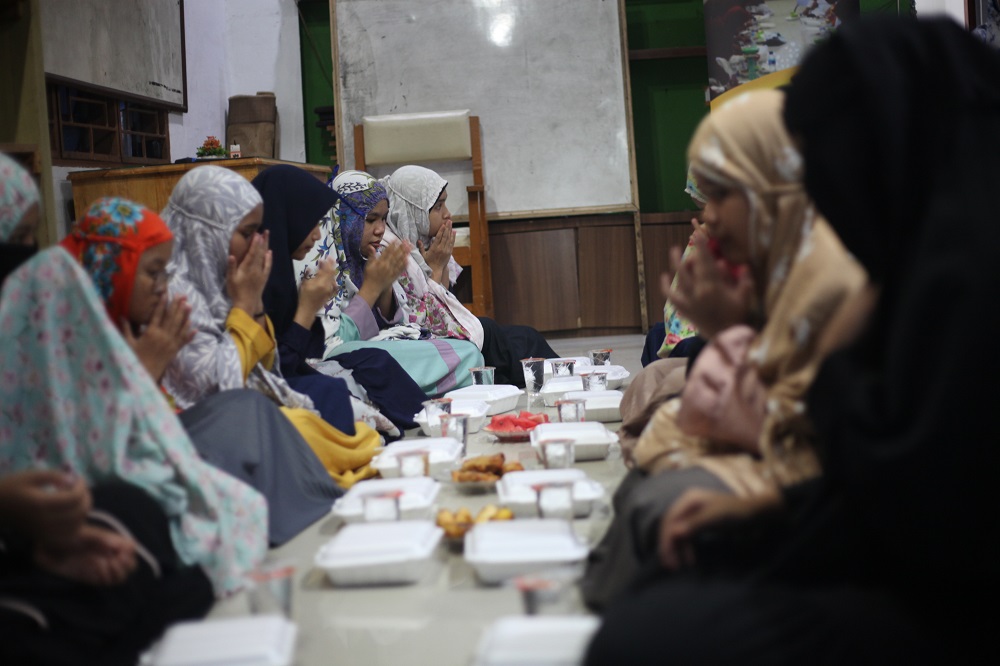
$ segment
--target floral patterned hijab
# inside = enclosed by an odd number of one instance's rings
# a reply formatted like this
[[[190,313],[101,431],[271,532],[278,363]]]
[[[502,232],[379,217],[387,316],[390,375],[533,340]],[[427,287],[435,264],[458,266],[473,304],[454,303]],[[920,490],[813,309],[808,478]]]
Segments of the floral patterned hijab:
[[[118,478],[142,488],[162,506],[169,519],[172,542],[185,563],[201,565],[220,596],[240,589],[243,575],[262,560],[267,550],[267,505],[255,490],[201,460],[182,426],[144,368],[109,319],[91,279],[63,248],[55,247],[42,252],[11,275],[4,284],[0,306],[0,474],[43,468],[73,470],[91,484]]]
[[[349,279],[358,290],[363,284],[365,259],[361,251],[361,243],[367,214],[380,202],[388,199],[385,186],[368,173],[352,170],[340,174],[330,183],[330,187],[341,196],[341,200],[333,210],[334,224],[340,228],[341,243],[337,248],[338,254],[343,253],[346,260],[344,264],[339,264],[338,284],[343,288],[343,283]]]
[[[106,304],[112,321],[116,324],[129,318],[129,307],[139,261],[144,251],[173,239],[173,234],[159,215],[139,204],[122,198],[102,198],[92,204],[83,217],[75,223],[69,235],[59,244],[80,262],[93,279],[99,295]]]
[[[25,214],[34,205],[40,202],[39,190],[30,173],[8,155],[0,153],[0,242],[6,242],[17,228]]]

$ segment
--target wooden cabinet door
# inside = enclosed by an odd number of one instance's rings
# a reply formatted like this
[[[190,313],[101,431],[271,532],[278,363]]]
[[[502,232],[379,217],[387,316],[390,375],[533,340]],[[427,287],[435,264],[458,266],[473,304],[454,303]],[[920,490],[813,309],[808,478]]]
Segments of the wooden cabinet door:
[[[577,278],[578,273],[576,231],[572,228],[491,235],[491,254],[496,320],[502,324],[524,324],[533,326],[540,331],[570,330],[579,328],[581,312]]]

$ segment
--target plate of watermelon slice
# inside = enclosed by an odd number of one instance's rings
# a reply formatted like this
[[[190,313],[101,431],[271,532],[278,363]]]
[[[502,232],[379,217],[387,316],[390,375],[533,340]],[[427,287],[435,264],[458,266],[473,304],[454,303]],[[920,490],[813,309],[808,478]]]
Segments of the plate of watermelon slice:
[[[489,424],[484,426],[483,430],[493,435],[502,443],[528,442],[532,431],[538,424],[550,422],[547,414],[537,414],[522,410],[519,414],[502,414],[493,416]]]

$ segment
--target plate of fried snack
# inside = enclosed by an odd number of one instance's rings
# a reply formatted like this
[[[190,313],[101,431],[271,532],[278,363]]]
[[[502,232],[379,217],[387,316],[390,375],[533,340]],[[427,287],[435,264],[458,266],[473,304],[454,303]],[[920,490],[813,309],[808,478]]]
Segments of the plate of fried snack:
[[[515,516],[509,508],[489,504],[481,509],[474,518],[469,508],[463,507],[454,512],[448,509],[440,509],[437,514],[436,524],[444,530],[444,536],[452,545],[461,544],[465,536],[475,525],[493,521],[501,521],[512,520]]]
[[[461,464],[460,468],[451,471],[451,479],[456,490],[469,494],[478,494],[494,491],[497,481],[506,473],[514,471],[524,471],[524,467],[519,461],[513,460],[508,461],[503,453],[499,453],[491,455],[484,455],[467,458]]]

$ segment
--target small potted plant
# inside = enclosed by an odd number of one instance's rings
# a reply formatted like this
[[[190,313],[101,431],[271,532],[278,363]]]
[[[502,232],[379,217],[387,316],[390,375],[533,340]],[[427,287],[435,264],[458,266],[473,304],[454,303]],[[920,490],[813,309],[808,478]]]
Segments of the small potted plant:
[[[224,158],[228,156],[227,150],[221,144],[218,138],[214,136],[207,136],[203,144],[196,151],[197,157],[202,158]]]

